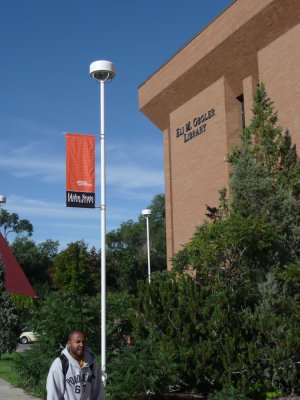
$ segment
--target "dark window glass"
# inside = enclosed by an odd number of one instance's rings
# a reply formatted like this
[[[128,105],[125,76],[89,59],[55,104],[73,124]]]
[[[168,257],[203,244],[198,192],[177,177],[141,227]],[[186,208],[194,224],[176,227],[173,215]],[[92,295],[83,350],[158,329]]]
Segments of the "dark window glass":
[[[238,102],[239,101],[241,109],[242,123],[243,130],[245,127],[245,119],[244,102],[244,97],[242,93],[241,95],[237,97]]]

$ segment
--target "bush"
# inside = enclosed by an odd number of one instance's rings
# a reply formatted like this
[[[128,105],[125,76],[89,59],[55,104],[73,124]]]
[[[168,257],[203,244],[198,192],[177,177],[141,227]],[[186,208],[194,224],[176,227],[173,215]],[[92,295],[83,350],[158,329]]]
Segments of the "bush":
[[[32,349],[23,353],[21,358],[16,361],[16,364],[22,387],[30,392],[34,392],[39,395],[45,394],[45,384],[48,371],[53,360],[57,357],[67,341],[68,334],[71,330],[78,329],[84,331],[87,335],[87,339],[89,344],[94,351],[98,351],[100,346],[99,341],[100,333],[99,297],[92,297],[86,296],[82,298],[70,295],[65,295],[58,293],[53,293],[47,298],[31,310],[31,315],[30,324],[38,334],[38,341]]]
[[[152,340],[150,338],[146,341],[136,342],[132,345],[119,352],[115,352],[110,358],[108,365],[108,379],[106,398],[110,400],[132,400],[135,395],[153,395],[161,393],[168,392],[170,386],[178,381],[177,370],[177,365],[174,361],[175,357],[174,349],[170,346],[169,352],[162,348],[157,340]]]

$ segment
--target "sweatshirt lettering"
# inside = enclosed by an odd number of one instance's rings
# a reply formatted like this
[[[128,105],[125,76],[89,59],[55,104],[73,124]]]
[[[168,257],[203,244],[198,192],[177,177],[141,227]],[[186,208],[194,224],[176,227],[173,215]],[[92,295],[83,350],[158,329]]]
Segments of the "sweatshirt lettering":
[[[83,373],[85,374],[79,375],[79,374],[74,376],[67,379],[66,378],[66,382],[71,386],[74,385],[78,383],[91,382],[92,378],[92,376],[87,373]]]

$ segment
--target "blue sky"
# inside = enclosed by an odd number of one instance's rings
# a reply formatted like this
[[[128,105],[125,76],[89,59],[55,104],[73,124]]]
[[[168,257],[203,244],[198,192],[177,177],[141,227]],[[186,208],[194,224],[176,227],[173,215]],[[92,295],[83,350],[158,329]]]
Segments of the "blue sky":
[[[163,157],[162,133],[138,110],[138,87],[230,4],[233,0],[117,0],[113,1],[91,0],[11,0],[0,2],[0,52],[1,56],[0,97],[0,194],[7,197],[6,209],[10,212],[17,212],[21,218],[29,219],[34,227],[33,239],[38,243],[48,239],[58,240],[63,248],[68,243],[83,239],[91,246],[100,247],[100,209],[65,208],[65,132],[99,134],[99,85],[89,77],[89,64],[96,60],[108,60],[114,63],[117,77],[106,88],[107,231],[118,228],[121,223],[131,219],[136,220],[143,209],[147,207],[155,195],[164,192]],[[100,199],[100,181],[97,173],[96,204]],[[99,165],[100,142],[97,138],[97,172],[101,169]]]

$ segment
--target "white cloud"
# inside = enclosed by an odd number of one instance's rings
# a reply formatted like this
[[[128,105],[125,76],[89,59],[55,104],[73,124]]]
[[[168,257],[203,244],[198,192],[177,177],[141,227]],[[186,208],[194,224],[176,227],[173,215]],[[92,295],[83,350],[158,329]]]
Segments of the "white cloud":
[[[156,170],[152,168],[148,169],[142,166],[136,165],[127,165],[122,166],[112,166],[108,168],[107,176],[108,178],[108,183],[112,185],[120,186],[124,188],[131,189],[142,188],[140,189],[161,186],[163,183],[163,171]]]
[[[42,181],[47,182],[56,182],[64,179],[65,164],[60,158],[53,154],[50,154],[45,151],[42,143],[34,141],[36,142],[31,142],[25,145],[18,146],[3,144],[0,149],[1,153],[0,162],[0,168],[5,170],[6,173],[17,178],[32,177],[36,177]]]
[[[41,200],[37,199],[27,198],[23,196],[13,195],[9,195],[7,200],[6,209],[10,212],[15,212],[19,214],[21,218],[25,218],[30,219],[30,217],[42,217],[45,219],[54,218],[75,219],[91,219],[91,220],[95,218],[95,210],[87,209],[80,209],[81,211],[79,213],[77,208],[67,208],[64,204]]]
[[[93,223],[100,224],[100,208],[90,209],[67,207],[63,204],[56,202],[46,201],[10,194],[12,195],[7,196],[7,203],[5,207],[7,211],[16,213],[23,219],[37,218],[39,221],[39,225],[49,226],[54,226],[58,228],[62,227],[64,228],[89,226],[90,227],[95,224]],[[121,203],[117,204],[117,205],[110,203],[107,212],[110,223],[118,222],[124,220],[124,212],[127,213]]]
[[[157,165],[158,152],[154,146],[153,149],[145,148],[138,149],[130,147],[124,148],[121,143],[119,146],[114,145],[108,150],[107,171],[107,184],[112,186],[121,193],[126,191],[128,196],[130,190],[143,189],[157,187],[162,187],[164,181],[162,168],[153,168],[153,164]],[[57,184],[65,181],[65,162],[64,155],[58,156],[53,148],[49,148],[45,151],[46,145],[36,141],[32,141],[24,145],[14,146],[2,145],[0,149],[1,153],[0,162],[0,169],[5,169],[6,173],[19,179],[31,177],[42,182]],[[100,182],[100,166],[97,161],[96,170],[96,182]],[[147,161],[153,154],[154,162]]]

